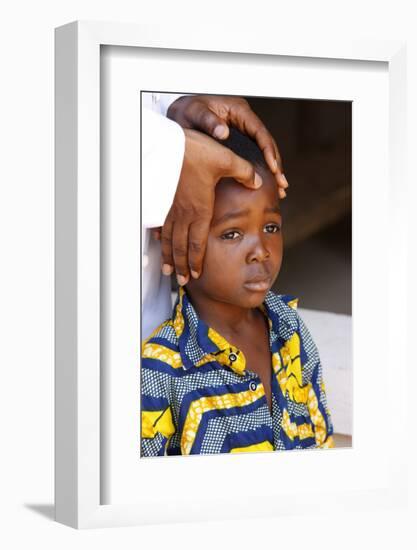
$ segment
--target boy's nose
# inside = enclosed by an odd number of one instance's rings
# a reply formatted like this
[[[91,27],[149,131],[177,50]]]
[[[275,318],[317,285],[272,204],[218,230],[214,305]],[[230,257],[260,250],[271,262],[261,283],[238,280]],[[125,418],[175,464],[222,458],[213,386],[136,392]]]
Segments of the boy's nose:
[[[268,249],[263,242],[262,239],[259,238],[254,240],[247,255],[247,262],[250,263],[256,262],[260,262],[264,261],[269,258],[270,254]]]

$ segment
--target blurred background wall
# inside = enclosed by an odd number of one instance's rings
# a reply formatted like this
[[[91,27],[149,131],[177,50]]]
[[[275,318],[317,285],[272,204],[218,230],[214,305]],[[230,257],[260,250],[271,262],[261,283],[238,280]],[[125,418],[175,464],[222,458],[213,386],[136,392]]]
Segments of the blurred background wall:
[[[287,198],[282,201],[283,219],[284,257],[281,271],[274,287],[275,292],[293,294],[300,298],[300,307],[351,315],[351,169],[352,155],[351,150],[352,110],[350,102],[291,99],[257,98],[247,97],[248,102],[274,136],[282,156],[285,174],[290,185]]]

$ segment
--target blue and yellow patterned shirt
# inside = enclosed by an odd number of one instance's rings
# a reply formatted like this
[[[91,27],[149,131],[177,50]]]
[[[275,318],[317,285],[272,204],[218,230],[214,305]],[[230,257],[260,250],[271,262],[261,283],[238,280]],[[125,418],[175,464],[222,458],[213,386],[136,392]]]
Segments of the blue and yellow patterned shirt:
[[[319,354],[310,334],[296,310],[297,300],[291,297],[268,292],[260,308],[268,319],[272,369],[271,373],[272,413],[268,406],[263,386],[257,374],[246,369],[244,353],[227,342],[224,338],[200,319],[181,286],[172,317],[157,328],[143,344],[141,368],[141,409],[142,456],[263,451],[333,447],[333,428],[327,404]]]

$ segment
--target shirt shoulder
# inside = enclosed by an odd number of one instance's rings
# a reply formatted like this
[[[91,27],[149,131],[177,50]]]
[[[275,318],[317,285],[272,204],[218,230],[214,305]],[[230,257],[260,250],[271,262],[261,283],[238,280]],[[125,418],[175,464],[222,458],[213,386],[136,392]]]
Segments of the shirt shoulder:
[[[271,291],[272,297],[274,300],[284,308],[289,308],[293,310],[297,310],[298,306],[299,298],[293,295],[289,294],[276,294],[272,292]]]
[[[282,310],[286,310],[289,308],[293,310],[297,310],[298,306],[299,298],[294,295],[290,294],[278,294],[270,290],[265,297],[265,302],[271,309],[279,311]]]
[[[290,311],[294,321],[293,325],[300,339],[301,350],[301,355],[304,371],[305,369],[304,376],[306,381],[310,379],[313,374],[312,368],[315,368],[320,361],[320,356],[317,346],[309,329],[303,319],[301,314],[297,311],[298,299],[291,295],[280,296],[288,311]]]
[[[178,337],[172,319],[168,319],[159,325],[151,334],[148,338],[143,341],[142,346],[142,357],[148,356],[146,352],[157,347],[166,348],[179,353],[179,346]]]
[[[157,327],[148,339],[144,341],[142,347],[141,361],[142,373],[147,373],[158,372],[159,374],[170,375],[167,377],[178,376],[183,366],[183,362],[180,351],[178,340],[173,321],[169,319]]]
[[[287,294],[279,294],[269,291],[266,296],[264,302],[264,306],[266,306],[267,313],[274,326],[279,333],[283,327],[287,327],[287,331],[298,331],[299,325],[299,316],[297,311],[298,303],[298,298],[293,295]]]
[[[271,291],[269,300],[270,298],[271,309],[282,315],[283,318],[290,321],[293,329],[297,331],[302,338],[311,339],[311,335],[298,310],[299,298],[289,294],[276,294]]]

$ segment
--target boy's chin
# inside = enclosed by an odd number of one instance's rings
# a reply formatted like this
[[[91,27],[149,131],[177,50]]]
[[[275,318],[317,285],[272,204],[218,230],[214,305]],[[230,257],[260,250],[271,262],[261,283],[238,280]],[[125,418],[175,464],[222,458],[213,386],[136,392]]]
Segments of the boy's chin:
[[[267,293],[269,291],[263,291],[261,292],[252,292],[249,296],[245,297],[244,302],[244,306],[242,307],[252,308],[256,308],[260,306],[264,301]]]

